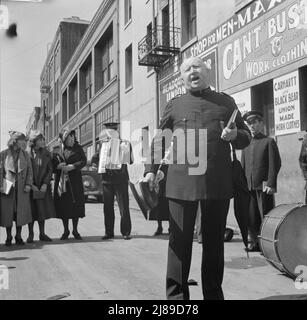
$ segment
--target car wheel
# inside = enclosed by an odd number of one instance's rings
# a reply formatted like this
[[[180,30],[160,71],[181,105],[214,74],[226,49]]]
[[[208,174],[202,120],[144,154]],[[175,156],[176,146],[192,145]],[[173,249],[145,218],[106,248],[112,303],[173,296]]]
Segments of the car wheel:
[[[88,200],[88,196],[87,195],[84,197],[84,201],[87,202]]]
[[[98,197],[97,195],[97,200],[99,203],[103,203],[103,197],[104,196],[100,195]]]

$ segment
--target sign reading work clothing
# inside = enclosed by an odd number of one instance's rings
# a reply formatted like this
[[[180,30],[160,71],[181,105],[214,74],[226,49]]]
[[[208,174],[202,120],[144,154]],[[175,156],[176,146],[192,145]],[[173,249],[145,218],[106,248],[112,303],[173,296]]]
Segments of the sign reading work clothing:
[[[299,73],[300,72],[296,71],[289,74],[283,76],[274,80],[274,103],[275,125],[275,136],[287,134],[294,133],[301,131],[300,116],[300,106],[299,83]]]

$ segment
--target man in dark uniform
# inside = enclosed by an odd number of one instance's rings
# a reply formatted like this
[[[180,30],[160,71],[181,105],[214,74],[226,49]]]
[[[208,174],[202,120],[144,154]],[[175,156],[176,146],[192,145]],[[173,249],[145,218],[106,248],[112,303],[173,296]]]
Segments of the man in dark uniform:
[[[101,238],[105,240],[114,238],[114,225],[115,221],[114,206],[114,197],[116,196],[121,217],[120,230],[125,240],[130,240],[131,228],[131,222],[129,206],[129,201],[128,186],[129,176],[127,166],[127,164],[122,164],[121,169],[106,169],[102,176],[104,207],[105,235]],[[106,123],[104,125],[105,129],[109,130],[119,137],[118,132],[119,123]],[[99,166],[99,152],[92,157],[92,164]],[[130,154],[130,164],[132,164],[132,149],[129,142],[125,141],[125,143],[129,144]],[[110,150],[111,154],[112,150]]]
[[[174,132],[179,129],[186,133],[185,138],[186,147],[190,147],[187,143],[189,132],[195,132],[195,145],[199,147],[195,149],[195,155],[200,154],[200,146],[199,142],[203,129],[207,129],[207,170],[196,174],[189,169],[196,167],[188,162],[183,164],[176,162],[175,155],[182,144],[174,142],[174,163],[169,165],[166,186],[166,196],[169,200],[170,218],[170,232],[166,287],[167,299],[188,300],[189,296],[188,279],[190,268],[195,221],[199,200],[201,204],[203,242],[202,275],[202,284],[204,299],[224,299],[222,284],[224,268],[224,236],[230,200],[233,196],[231,152],[230,143],[237,149],[241,149],[247,146],[250,140],[250,134],[239,112],[236,118],[235,123],[232,129],[222,126],[227,123],[236,107],[234,100],[229,96],[212,91],[208,83],[208,69],[200,58],[190,58],[183,62],[181,69],[181,74],[187,93],[170,101],[165,109],[160,126],[161,130],[168,129]],[[152,189],[155,184],[155,176],[158,166],[155,156],[161,152],[155,149],[161,146],[162,134],[154,138],[152,146],[153,162],[145,167],[145,180]],[[185,148],[185,159],[190,157],[192,153]]]
[[[260,250],[258,241],[258,237],[262,220],[265,215],[274,208],[274,193],[276,193],[277,185],[277,176],[281,166],[281,161],[277,145],[274,139],[266,136],[261,132],[263,129],[263,114],[257,111],[250,111],[244,115],[244,119],[247,123],[252,134],[252,140],[249,146],[242,151],[242,166],[245,172],[246,177],[251,196],[249,214],[249,232],[251,243],[248,250],[252,252]]]

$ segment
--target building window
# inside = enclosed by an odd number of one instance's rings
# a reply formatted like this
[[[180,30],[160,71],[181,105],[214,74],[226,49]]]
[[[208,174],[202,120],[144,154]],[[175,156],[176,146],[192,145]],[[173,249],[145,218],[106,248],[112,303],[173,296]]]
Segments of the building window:
[[[132,67],[132,43],[130,46],[126,48],[125,53],[125,85],[126,89],[132,87],[132,80],[133,76]]]
[[[89,101],[92,97],[92,77],[91,64],[87,69],[85,73],[85,93],[86,101]]]
[[[98,139],[100,132],[101,134],[102,128],[104,123],[113,122],[114,120],[114,109],[113,104],[110,104],[97,113],[95,117],[96,139],[97,137]]]
[[[196,0],[183,0],[182,3],[182,40],[183,44],[185,44],[194,38],[197,34],[196,26],[197,24]]]
[[[109,38],[108,38],[102,50],[102,85],[103,87],[112,79],[113,75],[113,36]]]
[[[69,103],[69,118],[70,118],[75,114],[78,109],[78,89],[77,85],[78,81],[77,80],[77,76],[75,76],[69,86],[69,95],[68,99]]]
[[[62,124],[66,123],[68,119],[67,118],[68,113],[67,112],[67,90],[63,93],[62,100]]]
[[[132,7],[131,0],[124,0],[125,2],[125,25],[131,20],[132,16]]]
[[[52,113],[53,109],[53,105],[54,99],[53,90],[50,91],[49,102],[49,108],[48,112],[49,114]]]
[[[77,87],[76,85],[73,91],[73,106],[74,114],[78,109],[78,92]]]
[[[91,119],[90,118],[87,122],[83,123],[80,127],[80,142],[82,145],[87,142],[92,140],[93,128],[93,120]]]
[[[53,84],[54,76],[54,62],[52,58],[49,64],[49,84],[51,85]]]
[[[60,48],[59,44],[58,44],[55,50],[55,71],[56,73],[59,68],[60,64],[60,56],[59,51],[60,53]]]
[[[94,52],[95,52],[93,61],[95,68],[94,67],[95,72],[93,77],[95,82],[95,93],[105,86],[112,80],[115,75],[114,66],[114,60],[113,39],[113,23],[111,23],[98,42],[95,47]]]
[[[59,79],[55,82],[55,86],[54,91],[55,89],[54,95],[55,105],[58,103],[59,99],[59,93],[60,95],[59,90]]]
[[[59,132],[59,114],[58,112],[55,116],[54,125],[54,133],[55,137],[58,136]]]

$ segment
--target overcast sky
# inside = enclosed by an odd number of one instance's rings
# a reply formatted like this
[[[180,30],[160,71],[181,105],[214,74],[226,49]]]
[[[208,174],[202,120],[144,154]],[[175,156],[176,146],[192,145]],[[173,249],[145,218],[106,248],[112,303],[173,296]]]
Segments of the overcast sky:
[[[0,29],[0,67],[1,85],[0,89],[1,109],[1,133],[0,142],[2,151],[6,146],[9,130],[18,130],[24,132],[30,115],[35,106],[40,106],[40,76],[47,54],[47,47],[48,43],[52,42],[59,23],[64,17],[78,16],[82,19],[91,20],[99,6],[102,0],[44,0],[40,3],[14,2],[2,0],[2,4],[7,5],[9,9],[9,15],[10,23],[17,22],[17,27],[18,37],[11,39],[6,37],[4,31]]]

